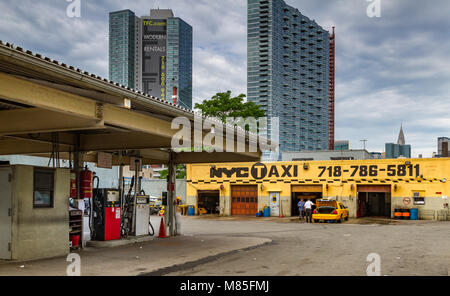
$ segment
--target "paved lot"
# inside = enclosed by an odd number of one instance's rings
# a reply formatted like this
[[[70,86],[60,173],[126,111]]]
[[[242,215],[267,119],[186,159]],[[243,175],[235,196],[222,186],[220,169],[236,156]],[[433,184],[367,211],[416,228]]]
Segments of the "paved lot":
[[[270,239],[255,237],[240,237],[207,235],[207,236],[187,234],[180,236],[162,239],[155,238],[150,241],[108,248],[88,248],[76,252],[80,254],[81,262],[81,275],[87,275],[124,276],[145,274],[158,275],[168,268],[175,268],[179,266],[194,266],[200,262],[208,262],[217,257],[238,250],[246,249],[270,243]],[[11,275],[17,276],[54,275],[66,275],[66,269],[69,264],[64,256],[55,258],[22,262],[0,261],[0,276]],[[152,216],[157,236],[159,228],[160,217]]]
[[[183,217],[182,228],[183,235],[175,238],[161,239],[110,248],[89,248],[80,252],[82,263],[82,275],[252,275],[365,275],[368,264],[366,260],[369,253],[378,253],[381,257],[381,275],[448,275],[450,264],[450,222],[381,220],[375,219],[352,220],[343,224],[305,224],[289,218],[278,218],[190,217]],[[0,275],[66,275],[67,259],[60,257],[51,259],[23,262],[0,262]],[[159,229],[159,217],[153,217],[155,229]]]
[[[364,276],[368,267],[367,256],[371,253],[378,253],[381,258],[381,275],[440,275],[445,276],[449,275],[450,261],[450,222],[381,220],[377,219],[351,220],[347,223],[341,224],[322,223],[318,224],[309,224],[297,222],[289,222],[288,219],[265,221],[254,219],[239,220],[223,218],[216,219],[203,219],[186,217],[183,222],[184,233],[195,235],[221,235],[227,237],[259,237],[271,239],[272,243],[261,247],[224,256],[210,262],[168,273],[168,275],[286,275],[349,275]]]

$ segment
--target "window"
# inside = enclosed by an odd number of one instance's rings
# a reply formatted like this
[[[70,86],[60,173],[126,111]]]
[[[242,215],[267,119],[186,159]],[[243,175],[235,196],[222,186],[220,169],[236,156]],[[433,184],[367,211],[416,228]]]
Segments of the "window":
[[[33,196],[33,208],[53,208],[54,192],[54,170],[35,168],[34,171]]]

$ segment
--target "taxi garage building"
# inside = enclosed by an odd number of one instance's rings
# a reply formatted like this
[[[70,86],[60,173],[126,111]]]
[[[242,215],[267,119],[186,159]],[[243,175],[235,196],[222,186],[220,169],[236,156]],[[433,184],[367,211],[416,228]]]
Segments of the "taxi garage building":
[[[198,208],[206,208],[208,212],[224,215],[254,215],[266,206],[271,207],[271,216],[298,216],[297,201],[302,198],[314,200],[320,198],[331,198],[342,202],[349,210],[350,217],[354,218],[372,216],[393,218],[395,210],[417,208],[419,212],[419,219],[447,220],[450,216],[447,196],[450,190],[447,178],[450,174],[450,159],[398,159],[394,160],[328,161],[296,162],[205,164],[195,164],[187,166],[187,204],[194,205]]]

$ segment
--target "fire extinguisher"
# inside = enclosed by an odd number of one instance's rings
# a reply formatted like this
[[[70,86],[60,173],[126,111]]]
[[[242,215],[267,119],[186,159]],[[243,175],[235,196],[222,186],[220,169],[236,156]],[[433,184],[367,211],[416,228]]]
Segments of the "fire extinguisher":
[[[89,170],[88,171],[87,165],[84,170],[80,172],[80,192],[81,190],[80,198],[84,199],[85,198],[92,198],[93,194],[93,172]]]
[[[72,170],[70,174],[71,174],[70,181],[70,198],[77,198],[77,184],[76,180],[77,180],[76,176],[76,172]]]

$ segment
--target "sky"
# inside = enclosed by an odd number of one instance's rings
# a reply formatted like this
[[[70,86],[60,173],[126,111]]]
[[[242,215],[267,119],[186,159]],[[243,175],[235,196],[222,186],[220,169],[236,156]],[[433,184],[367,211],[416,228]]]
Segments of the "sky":
[[[412,144],[412,156],[431,157],[432,153],[437,151],[437,137],[450,136],[450,0],[380,0],[380,17],[369,17],[366,11],[372,0],[286,0],[287,4],[297,8],[303,14],[314,20],[329,32],[332,26],[336,26],[336,140],[351,140],[353,149],[363,149],[362,139],[367,139],[366,148],[370,151],[383,152],[385,143],[396,142],[402,124],[407,144]],[[247,77],[247,0],[72,0],[80,1],[81,17],[68,17],[65,10],[72,3],[68,0],[0,0],[0,40],[6,41],[92,73],[108,78],[108,13],[128,8],[139,16],[148,15],[151,8],[171,8],[175,14],[193,26],[193,89],[194,103],[211,98],[215,93],[230,90],[235,94],[246,93]]]

